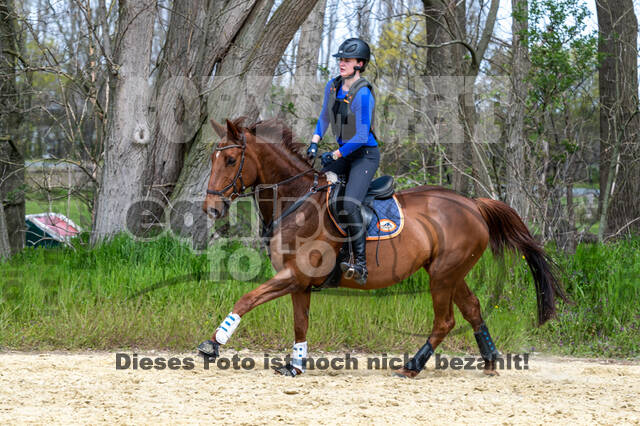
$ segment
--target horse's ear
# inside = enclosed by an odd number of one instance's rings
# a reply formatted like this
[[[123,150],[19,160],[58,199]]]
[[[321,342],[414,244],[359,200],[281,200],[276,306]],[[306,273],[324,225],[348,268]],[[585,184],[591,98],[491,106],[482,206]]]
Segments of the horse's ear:
[[[239,129],[234,123],[227,119],[226,121],[227,125],[227,135],[231,137],[232,139],[236,140],[240,139],[240,131]]]
[[[226,130],[221,124],[217,123],[214,119],[210,119],[210,124],[211,122],[212,127],[217,135],[222,138],[226,135]]]

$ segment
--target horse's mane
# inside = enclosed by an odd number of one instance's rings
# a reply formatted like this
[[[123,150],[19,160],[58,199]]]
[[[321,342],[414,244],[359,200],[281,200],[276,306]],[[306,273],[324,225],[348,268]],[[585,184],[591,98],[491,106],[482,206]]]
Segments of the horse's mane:
[[[306,157],[306,151],[307,145],[300,142],[294,134],[292,130],[283,120],[276,118],[259,121],[246,128],[249,132],[269,142],[280,144],[284,147],[293,155],[309,166],[311,165]],[[242,118],[233,121],[240,122]]]

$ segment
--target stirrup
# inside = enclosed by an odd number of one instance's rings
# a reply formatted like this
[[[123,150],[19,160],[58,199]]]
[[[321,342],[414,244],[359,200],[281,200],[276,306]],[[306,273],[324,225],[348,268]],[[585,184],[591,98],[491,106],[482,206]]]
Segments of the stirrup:
[[[347,279],[354,279],[355,282],[361,285],[365,284],[367,280],[368,274],[366,267],[359,265],[345,262],[341,262],[340,266],[343,273],[343,277]]]
[[[352,279],[355,274],[355,265],[345,262],[341,262],[340,266],[343,273],[343,277],[347,279]]]

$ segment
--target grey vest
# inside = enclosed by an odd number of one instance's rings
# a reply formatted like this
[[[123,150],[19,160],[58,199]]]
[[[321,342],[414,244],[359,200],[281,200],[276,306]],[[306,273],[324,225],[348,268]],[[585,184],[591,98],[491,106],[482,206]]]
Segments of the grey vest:
[[[364,78],[359,78],[350,88],[344,99],[338,99],[337,94],[343,82],[341,75],[334,80],[330,93],[329,104],[330,122],[333,133],[336,138],[341,137],[343,141],[351,139],[356,133],[356,117],[351,108],[351,104],[357,93],[362,87],[368,87],[375,101],[375,95],[372,85]],[[374,130],[375,116],[375,107],[371,119],[370,131],[377,140]]]

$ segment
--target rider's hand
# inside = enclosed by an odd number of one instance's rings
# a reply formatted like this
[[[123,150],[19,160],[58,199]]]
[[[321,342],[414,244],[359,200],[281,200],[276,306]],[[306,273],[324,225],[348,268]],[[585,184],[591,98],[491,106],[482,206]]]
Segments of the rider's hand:
[[[326,152],[321,155],[321,163],[323,167],[325,167],[330,164],[334,161],[332,157],[332,153],[330,152]]]
[[[311,142],[311,143],[307,151],[307,157],[311,160],[313,160],[316,156],[318,148],[318,144],[315,142]]]

